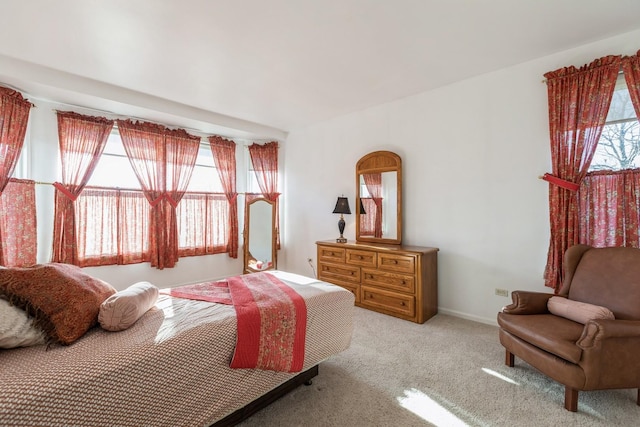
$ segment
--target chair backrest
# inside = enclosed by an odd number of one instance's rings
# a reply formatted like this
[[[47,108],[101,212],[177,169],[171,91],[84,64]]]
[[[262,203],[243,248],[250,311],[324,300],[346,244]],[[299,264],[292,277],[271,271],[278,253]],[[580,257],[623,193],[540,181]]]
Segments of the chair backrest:
[[[576,245],[566,251],[564,261],[564,269],[565,275],[564,282],[559,294],[566,296],[570,299],[602,306],[609,308],[614,314],[616,319],[631,320],[640,320],[640,249],[620,247],[602,248],[595,248],[584,245]]]

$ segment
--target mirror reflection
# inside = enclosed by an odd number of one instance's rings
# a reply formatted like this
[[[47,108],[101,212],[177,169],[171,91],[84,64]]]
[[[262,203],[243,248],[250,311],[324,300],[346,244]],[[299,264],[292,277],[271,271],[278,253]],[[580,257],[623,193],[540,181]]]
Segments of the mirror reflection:
[[[356,241],[395,244],[400,244],[402,236],[402,211],[401,207],[402,193],[402,172],[401,159],[397,154],[387,151],[376,151],[363,156],[356,165],[356,197],[358,209],[356,211]]]
[[[276,268],[275,231],[275,206],[273,202],[263,198],[258,198],[247,202],[245,209],[245,230],[244,255],[245,273],[268,270]]]
[[[360,175],[360,199],[362,203],[360,213],[360,237],[367,237],[397,239],[397,220],[396,216],[397,210],[397,172],[382,172],[380,173],[369,173]]]

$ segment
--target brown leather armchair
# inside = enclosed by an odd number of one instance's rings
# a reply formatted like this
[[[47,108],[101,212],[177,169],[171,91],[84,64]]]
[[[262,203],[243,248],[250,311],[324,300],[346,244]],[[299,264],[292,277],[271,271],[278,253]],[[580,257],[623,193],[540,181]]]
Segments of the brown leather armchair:
[[[547,302],[555,294],[524,291],[512,291],[513,303],[505,307],[497,316],[500,342],[506,349],[506,365],[513,367],[516,356],[551,378],[565,386],[565,408],[570,411],[577,412],[579,391],[609,389],[640,388],[640,250],[632,248],[595,248],[584,245],[576,245],[566,251],[564,259],[564,282],[558,294],[568,299],[605,307],[612,311],[616,319],[601,319],[589,320],[583,324],[552,314],[548,309]],[[640,389],[637,396],[637,404],[640,405]]]

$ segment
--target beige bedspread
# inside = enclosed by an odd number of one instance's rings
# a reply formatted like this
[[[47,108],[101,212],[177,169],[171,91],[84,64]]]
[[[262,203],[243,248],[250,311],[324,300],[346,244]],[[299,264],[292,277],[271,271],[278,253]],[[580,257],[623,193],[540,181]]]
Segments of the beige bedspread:
[[[130,329],[120,332],[108,332],[97,327],[71,346],[55,346],[46,351],[44,346],[0,351],[0,426],[197,426],[210,425],[296,375],[282,372],[228,368],[236,341],[236,321],[234,307],[226,305],[183,299],[162,295],[155,306]],[[304,370],[349,347],[352,332],[353,296],[349,291],[327,283],[283,272],[274,272],[305,298],[308,314]]]

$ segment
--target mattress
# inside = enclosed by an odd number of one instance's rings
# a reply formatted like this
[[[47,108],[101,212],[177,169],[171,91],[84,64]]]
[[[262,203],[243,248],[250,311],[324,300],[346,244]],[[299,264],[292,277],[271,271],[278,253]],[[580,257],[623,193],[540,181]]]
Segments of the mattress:
[[[0,426],[34,425],[63,426],[200,426],[209,425],[251,402],[296,375],[291,373],[252,369],[230,369],[229,365],[236,343],[236,318],[233,306],[160,295],[156,305],[130,328],[120,332],[108,332],[96,326],[71,346],[42,346],[0,351]],[[349,347],[351,341],[354,297],[350,292],[332,284],[285,272],[273,271],[274,275],[297,291],[305,300],[307,308],[307,322],[304,371]]]

